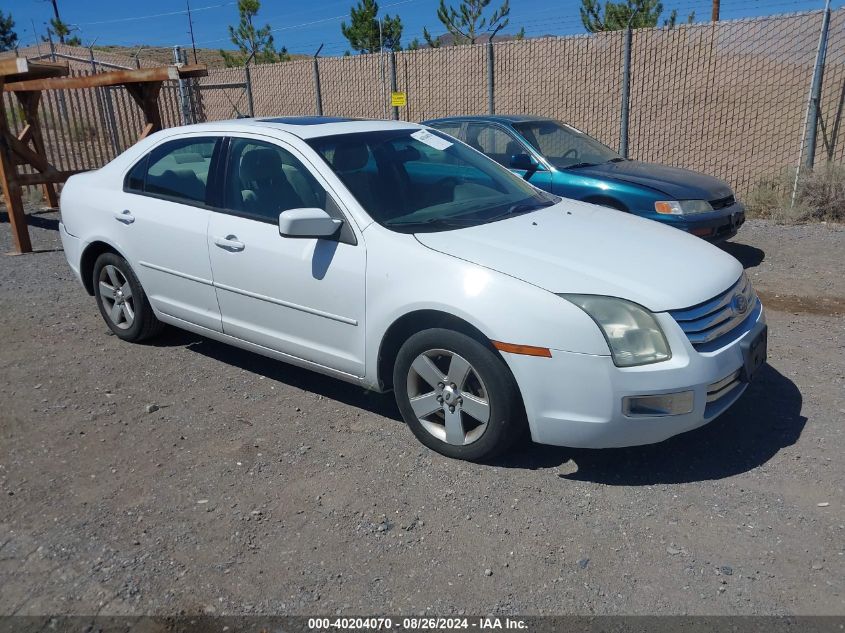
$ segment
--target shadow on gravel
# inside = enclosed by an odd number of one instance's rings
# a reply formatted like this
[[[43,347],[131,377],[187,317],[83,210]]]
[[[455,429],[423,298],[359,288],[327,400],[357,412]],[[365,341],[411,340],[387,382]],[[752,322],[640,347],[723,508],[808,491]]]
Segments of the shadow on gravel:
[[[746,269],[758,266],[765,258],[765,251],[756,247],[740,243],[730,242],[726,242],[721,245],[722,249],[736,258],[742,265]]]
[[[372,413],[404,423],[392,394],[381,394],[366,390],[358,386],[305,369],[272,359],[172,327],[167,327],[160,337],[147,344],[158,347],[185,347],[192,351],[213,359],[311,393],[317,394]]]
[[[796,385],[767,364],[737,403],[719,418],[702,428],[677,436],[659,444],[628,448],[595,450],[548,447],[530,443],[496,462],[501,467],[536,469],[557,467],[571,459],[577,467],[577,472],[559,475],[560,478],[601,483],[608,485],[638,486],[665,483],[680,483],[719,479],[742,473],[764,464],[782,449],[797,442],[808,419],[801,416],[802,396]]]
[[[782,449],[797,442],[807,420],[801,415],[802,395],[794,383],[767,364],[738,402],[719,418],[702,428],[677,436],[659,444],[628,448],[595,450],[554,447],[535,444],[527,440],[506,455],[488,464],[497,467],[535,470],[556,468],[570,461],[577,467],[577,472],[558,475],[563,479],[581,480],[613,485],[633,486],[721,479],[747,471],[764,464]],[[147,344],[164,347],[184,347],[210,358],[294,387],[403,423],[392,394],[378,394],[348,383],[173,328],[166,328],[162,336]]]
[[[40,228],[50,230],[58,231],[59,220],[56,218],[48,218],[38,214],[29,213],[26,215],[28,224],[31,227]],[[9,223],[8,213],[5,210],[0,213],[0,223]],[[45,213],[52,213],[50,210]]]

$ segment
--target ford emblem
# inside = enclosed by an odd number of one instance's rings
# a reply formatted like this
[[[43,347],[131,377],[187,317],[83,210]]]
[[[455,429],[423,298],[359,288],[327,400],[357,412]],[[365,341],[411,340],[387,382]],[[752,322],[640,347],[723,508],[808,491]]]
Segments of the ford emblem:
[[[733,309],[735,313],[740,315],[745,313],[748,308],[748,302],[746,298],[743,294],[736,294],[733,298],[731,304]]]

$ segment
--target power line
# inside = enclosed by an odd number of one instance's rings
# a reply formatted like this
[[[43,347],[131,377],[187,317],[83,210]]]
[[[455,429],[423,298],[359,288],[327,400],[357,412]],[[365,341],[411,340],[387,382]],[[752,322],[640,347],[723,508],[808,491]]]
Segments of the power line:
[[[180,15],[185,15],[190,9],[187,11],[183,10],[137,16],[90,22],[78,23],[82,26],[89,26],[109,24],[142,20]],[[230,6],[238,4],[237,2],[231,1],[225,3],[195,8],[192,12],[197,12]]]

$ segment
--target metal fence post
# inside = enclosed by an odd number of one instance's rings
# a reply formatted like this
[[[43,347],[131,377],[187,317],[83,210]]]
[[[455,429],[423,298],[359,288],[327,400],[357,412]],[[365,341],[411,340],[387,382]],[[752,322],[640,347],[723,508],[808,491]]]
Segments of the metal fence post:
[[[799,153],[798,163],[796,167],[790,206],[794,207],[797,198],[802,166],[812,170],[814,165],[818,122],[820,113],[821,85],[823,76],[830,17],[830,0],[826,0],[813,75],[807,109],[807,114],[804,126]]]
[[[182,124],[187,125],[191,123],[191,116],[186,81],[180,78],[178,81],[179,96],[182,119]],[[183,64],[182,52],[180,46],[177,45],[173,47],[174,64],[178,66]]]
[[[319,116],[323,116],[322,98],[318,57],[323,47],[322,43],[313,56],[313,70],[315,90],[316,108],[316,114]]]
[[[254,117],[254,105],[252,88],[251,73],[249,62],[244,66],[245,80],[245,90],[247,97],[248,109],[250,117]]]
[[[624,37],[622,84],[620,135],[619,152],[622,157],[628,158],[629,115],[630,109],[630,79],[631,59],[632,37],[632,17],[627,26]]]
[[[492,34],[487,43],[487,82],[488,100],[489,114],[494,116],[495,112],[494,72],[494,53],[493,36]]]
[[[391,50],[389,54],[389,68],[391,84],[391,92],[397,92],[397,77],[396,66],[395,51]],[[392,117],[395,121],[399,119],[399,108],[396,106],[392,106]]]
[[[821,102],[822,86],[828,40],[829,26],[831,14],[830,0],[826,0],[812,83],[807,118],[807,133],[806,138],[807,154],[805,158],[805,167],[812,168],[814,164],[816,149],[818,124],[821,113]]]

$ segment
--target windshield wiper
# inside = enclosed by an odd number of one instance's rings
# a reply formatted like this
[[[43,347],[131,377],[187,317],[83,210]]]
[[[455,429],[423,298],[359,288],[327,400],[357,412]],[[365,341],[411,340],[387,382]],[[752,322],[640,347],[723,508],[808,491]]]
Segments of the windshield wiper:
[[[509,207],[505,212],[491,217],[484,220],[486,222],[492,222],[508,216],[528,213],[538,209],[552,206],[557,203],[552,200],[545,200],[545,201],[534,203],[517,203]]]
[[[582,163],[577,163],[566,167],[565,169],[573,169],[587,167],[596,166],[596,163],[586,162],[580,162]]]
[[[402,222],[385,222],[386,227],[399,229],[404,228],[434,227],[439,226],[453,228],[465,226],[471,220],[467,219],[462,222],[458,219],[430,218],[425,220]],[[471,221],[478,221],[477,218]]]
[[[627,160],[626,158],[620,157],[615,157],[617,158],[613,158],[606,162],[610,163],[623,162]]]

